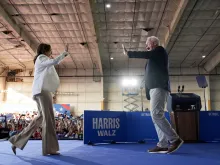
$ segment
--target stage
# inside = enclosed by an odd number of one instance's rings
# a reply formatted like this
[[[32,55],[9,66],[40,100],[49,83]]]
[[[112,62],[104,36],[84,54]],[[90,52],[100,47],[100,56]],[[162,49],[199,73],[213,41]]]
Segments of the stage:
[[[23,151],[17,150],[17,156],[14,155],[11,150],[11,144],[7,141],[0,141],[0,155],[1,159],[0,164],[3,165],[65,165],[136,165],[185,165],[183,164],[192,165],[198,164],[201,165],[220,165],[220,143],[209,143],[185,144],[176,152],[170,155],[162,154],[150,154],[146,152],[147,148],[155,146],[155,143],[139,144],[111,144],[92,146],[84,145],[82,141],[70,140],[63,140],[59,141],[62,156],[41,156],[41,140],[33,140],[29,141],[26,147]]]

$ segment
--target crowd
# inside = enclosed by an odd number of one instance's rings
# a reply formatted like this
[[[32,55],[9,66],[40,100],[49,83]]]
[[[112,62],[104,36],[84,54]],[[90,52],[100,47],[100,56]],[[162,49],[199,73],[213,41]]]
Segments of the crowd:
[[[68,116],[65,114],[61,114],[56,112],[55,116],[56,126],[56,131],[58,139],[82,139],[83,137],[83,119],[82,117],[78,117]],[[12,136],[20,132],[26,127],[27,127],[30,122],[38,115],[37,112],[27,112],[24,114],[15,114],[17,113],[9,114],[0,114],[0,128],[5,127],[6,127],[5,117],[3,116],[6,116],[7,126],[10,130],[10,136]],[[42,128],[40,127],[39,127],[32,136],[31,139],[41,139]]]

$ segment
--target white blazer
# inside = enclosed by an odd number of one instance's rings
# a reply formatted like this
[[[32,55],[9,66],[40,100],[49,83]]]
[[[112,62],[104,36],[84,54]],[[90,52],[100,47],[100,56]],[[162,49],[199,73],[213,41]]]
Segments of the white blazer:
[[[69,53],[65,52],[63,53],[54,59],[50,59],[50,58],[43,54],[39,55],[35,63],[34,79],[32,89],[32,94],[33,96],[39,94],[43,90],[51,92],[55,92],[59,86],[60,82],[59,77],[55,69],[54,65],[56,65],[60,63],[68,54]]]

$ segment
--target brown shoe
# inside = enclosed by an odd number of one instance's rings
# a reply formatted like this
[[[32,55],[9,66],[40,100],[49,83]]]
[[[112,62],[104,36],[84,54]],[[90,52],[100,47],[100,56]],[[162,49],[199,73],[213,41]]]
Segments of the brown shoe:
[[[179,138],[179,139],[171,144],[168,150],[167,154],[173,153],[174,152],[179,149],[184,142],[183,140]]]
[[[168,152],[168,148],[163,148],[156,146],[155,148],[151,149],[148,150],[149,153],[163,153],[164,154]]]

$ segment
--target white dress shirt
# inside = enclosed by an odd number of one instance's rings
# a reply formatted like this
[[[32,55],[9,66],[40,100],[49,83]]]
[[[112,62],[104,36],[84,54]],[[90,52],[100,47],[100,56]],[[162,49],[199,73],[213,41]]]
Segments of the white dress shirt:
[[[43,54],[39,55],[35,63],[34,79],[32,89],[32,94],[33,96],[39,94],[43,90],[51,92],[55,92],[59,86],[60,82],[59,77],[55,69],[54,65],[56,65],[60,63],[68,54],[69,53],[65,52],[63,53],[54,59],[51,59],[47,56]]]

